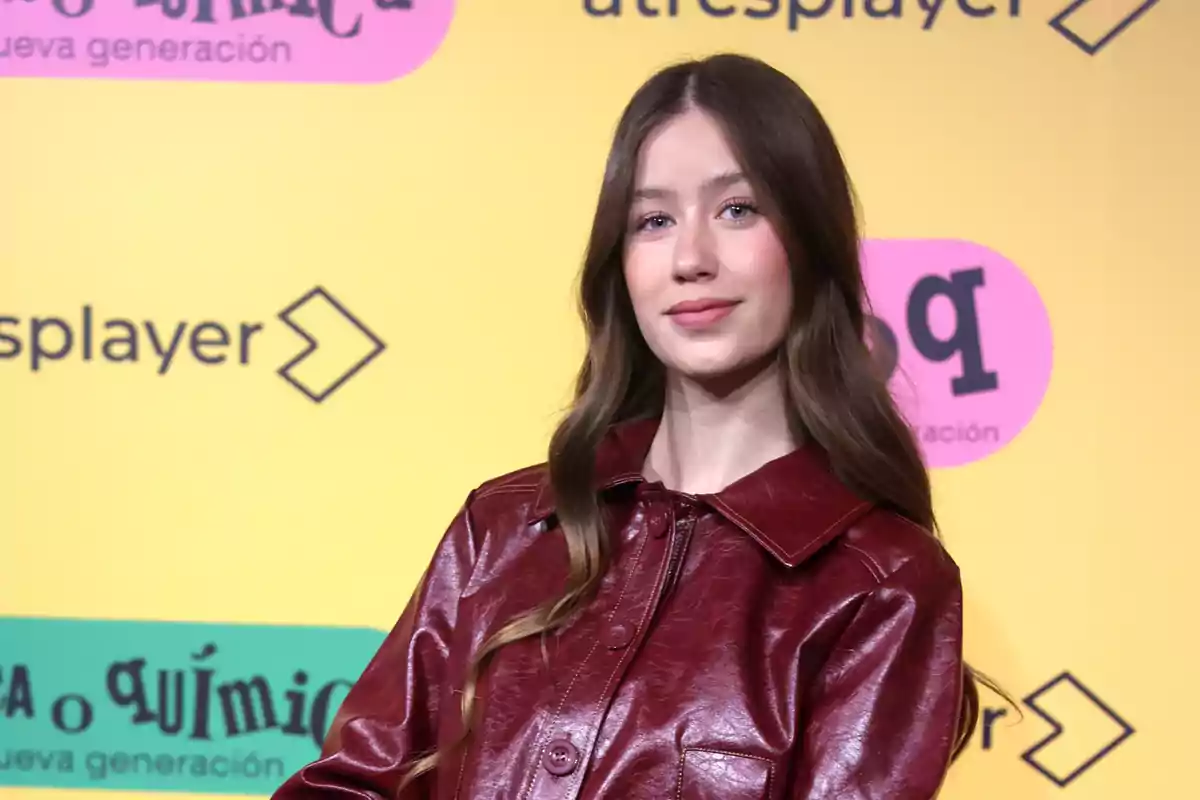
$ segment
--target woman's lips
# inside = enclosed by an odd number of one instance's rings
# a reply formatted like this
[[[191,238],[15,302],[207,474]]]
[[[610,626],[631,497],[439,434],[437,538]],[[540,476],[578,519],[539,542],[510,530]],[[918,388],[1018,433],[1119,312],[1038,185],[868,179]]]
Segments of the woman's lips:
[[[740,301],[721,299],[701,299],[695,300],[683,301],[672,306],[667,312],[674,324],[687,329],[696,329],[711,326],[728,316]]]

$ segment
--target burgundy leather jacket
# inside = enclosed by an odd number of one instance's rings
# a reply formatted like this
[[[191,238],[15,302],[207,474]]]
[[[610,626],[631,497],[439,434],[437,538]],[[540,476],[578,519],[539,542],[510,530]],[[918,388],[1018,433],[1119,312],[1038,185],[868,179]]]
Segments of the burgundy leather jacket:
[[[537,636],[500,649],[478,686],[483,718],[467,750],[406,790],[402,800],[768,800],[930,800],[939,792],[959,730],[963,675],[961,589],[957,567],[931,534],[856,497],[832,476],[818,452],[805,448],[771,462],[717,494],[690,497],[644,480],[639,473],[658,422],[619,425],[599,451],[597,485],[612,516],[613,561],[596,601],[563,631],[547,639],[548,670]],[[343,704],[319,760],[290,777],[275,799],[395,797],[401,763],[455,738],[460,728],[462,674],[470,654],[510,616],[562,592],[568,560],[542,467],[532,467],[485,483],[471,493],[442,540],[418,592]]]

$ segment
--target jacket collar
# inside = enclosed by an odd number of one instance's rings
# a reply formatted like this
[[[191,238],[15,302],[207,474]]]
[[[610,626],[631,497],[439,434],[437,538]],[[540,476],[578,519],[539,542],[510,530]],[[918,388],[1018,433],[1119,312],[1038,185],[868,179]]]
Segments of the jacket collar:
[[[752,538],[780,562],[789,567],[795,567],[840,534],[869,511],[872,505],[857,496],[833,475],[825,455],[814,445],[806,445],[784,456],[771,461],[717,493],[696,496]],[[619,423],[611,429],[598,448],[595,475],[595,489],[603,495],[618,486],[643,482],[642,467],[659,425],[659,419]],[[530,522],[541,522],[554,514],[555,504],[551,487],[544,481],[530,512]]]

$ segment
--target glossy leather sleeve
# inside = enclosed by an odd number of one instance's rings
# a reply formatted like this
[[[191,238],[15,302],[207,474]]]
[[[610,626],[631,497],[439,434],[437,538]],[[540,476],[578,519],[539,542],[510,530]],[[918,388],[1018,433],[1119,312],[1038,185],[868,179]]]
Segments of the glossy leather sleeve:
[[[403,764],[432,750],[437,740],[439,689],[448,677],[446,673],[450,640],[456,621],[458,603],[476,556],[467,503],[462,507],[438,545],[432,560],[405,610],[343,702],[332,723],[319,758],[290,777],[273,795],[274,800],[296,800],[318,798],[388,798],[392,800],[424,800],[428,795],[420,779],[398,798],[396,792]]]
[[[933,563],[910,561],[884,580],[867,596],[828,659],[821,677],[807,697],[807,712],[803,714],[803,737],[789,797],[798,800],[933,800],[942,786],[958,730],[963,679],[961,586],[957,569],[948,558]]]

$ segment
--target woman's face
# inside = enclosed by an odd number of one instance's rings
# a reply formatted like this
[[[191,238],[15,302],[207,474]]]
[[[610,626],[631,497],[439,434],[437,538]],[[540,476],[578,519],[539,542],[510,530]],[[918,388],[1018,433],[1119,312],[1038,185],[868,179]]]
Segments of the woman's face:
[[[758,361],[776,350],[787,330],[792,310],[792,287],[787,255],[773,225],[759,212],[759,204],[717,122],[700,110],[691,110],[663,125],[647,139],[640,153],[624,255],[624,272],[637,322],[650,348],[671,372],[699,381],[722,377]]]

